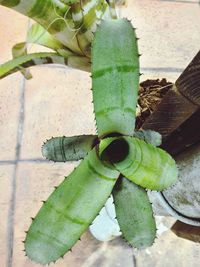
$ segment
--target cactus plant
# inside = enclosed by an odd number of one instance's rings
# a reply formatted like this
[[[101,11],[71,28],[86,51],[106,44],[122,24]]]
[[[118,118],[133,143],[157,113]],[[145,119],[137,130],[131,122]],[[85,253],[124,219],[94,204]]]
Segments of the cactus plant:
[[[134,132],[135,126],[135,111],[137,100],[137,94],[139,71],[139,65],[136,34],[130,23],[125,19],[113,19],[102,21],[95,34],[92,50],[92,88],[98,136],[59,137],[51,139],[44,144],[42,148],[43,155],[55,161],[62,161],[83,159],[75,170],[57,187],[44,204],[34,219],[27,233],[25,241],[25,250],[29,258],[42,264],[46,264],[55,261],[69,251],[99,213],[109,196],[113,193],[117,218],[123,236],[130,245],[139,248],[147,247],[153,243],[156,233],[156,227],[151,206],[144,188],[159,190],[166,188],[177,180],[177,170],[175,161],[165,152],[141,139],[149,140],[153,137],[154,144],[160,144],[160,138],[158,133],[150,132]],[[109,37],[112,32],[112,38]]]

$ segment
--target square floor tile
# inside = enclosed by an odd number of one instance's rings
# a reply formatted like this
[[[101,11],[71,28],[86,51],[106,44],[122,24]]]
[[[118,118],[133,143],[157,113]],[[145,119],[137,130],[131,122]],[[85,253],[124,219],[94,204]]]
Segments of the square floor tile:
[[[41,146],[45,140],[53,137],[66,135],[66,136],[86,134],[95,134],[95,125],[92,102],[91,79],[88,73],[65,68],[36,67],[32,69],[33,79],[26,82],[25,95],[25,119],[23,140],[21,158],[28,158],[41,157]]]
[[[188,3],[172,1],[142,0],[144,1],[136,0],[137,1],[128,0],[128,4],[126,8],[121,9],[121,16],[132,20],[133,26],[137,28],[137,35],[140,39],[138,43],[139,47],[139,51],[142,55],[140,59],[141,67],[174,67],[185,68],[199,50],[200,38],[200,33],[199,29],[200,21],[200,8],[199,4]]]

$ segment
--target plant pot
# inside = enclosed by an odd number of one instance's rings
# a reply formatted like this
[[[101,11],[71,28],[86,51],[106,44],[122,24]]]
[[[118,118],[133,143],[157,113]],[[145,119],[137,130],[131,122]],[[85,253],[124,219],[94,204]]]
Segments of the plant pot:
[[[167,212],[163,215],[170,215],[187,224],[196,226],[200,226],[200,171],[200,143],[199,145],[193,146],[182,153],[175,157],[179,170],[179,180],[175,185],[168,189],[160,193],[156,192],[149,192],[149,196],[154,206],[154,210],[156,214],[162,213],[162,208]]]
[[[200,125],[200,71],[199,67],[200,63],[200,50],[192,61],[183,72],[177,80],[172,88],[165,95],[154,113],[150,116],[147,119],[142,126],[143,129],[150,129],[155,130],[161,133],[163,137],[163,143],[161,147],[175,157],[179,170],[179,180],[174,186],[162,192],[149,192],[149,196],[154,206],[155,213],[161,215],[170,215],[185,223],[196,226],[200,226],[200,176],[199,172],[200,168],[200,134],[199,136]]]

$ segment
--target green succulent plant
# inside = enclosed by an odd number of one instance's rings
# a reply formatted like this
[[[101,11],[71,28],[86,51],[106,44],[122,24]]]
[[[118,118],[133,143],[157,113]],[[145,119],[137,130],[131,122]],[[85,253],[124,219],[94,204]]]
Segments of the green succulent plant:
[[[103,20],[95,34],[92,50],[92,87],[94,106],[98,135],[91,135],[68,137],[56,137],[49,140],[43,145],[42,150],[43,155],[50,160],[61,161],[82,160],[70,175],[59,185],[45,202],[33,221],[27,233],[25,241],[25,251],[29,258],[42,264],[54,262],[72,248],[96,217],[111,194],[113,194],[117,218],[124,239],[132,246],[140,249],[151,245],[156,235],[156,226],[151,206],[146,192],[146,188],[154,190],[163,190],[176,181],[177,177],[177,168],[175,162],[168,153],[153,145],[159,145],[161,140],[159,134],[152,131],[134,132],[135,126],[135,112],[137,101],[137,92],[139,80],[139,61],[136,35],[131,23],[125,19]]]
[[[54,191],[43,205],[30,226],[25,239],[25,247],[26,255],[34,261],[43,264],[54,262],[68,252],[91,224],[102,208],[111,194],[113,195],[117,219],[124,239],[133,247],[140,248],[150,246],[153,242],[156,235],[156,226],[151,205],[145,189],[158,190],[163,190],[175,182],[177,178],[177,168],[174,160],[165,151],[155,147],[161,144],[161,137],[158,133],[151,131],[135,131],[135,114],[138,96],[139,74],[139,58],[136,34],[130,22],[124,19],[117,19],[115,7],[115,1],[92,0],[0,0],[0,4],[13,9],[37,21],[29,30],[26,42],[18,44],[13,47],[13,60],[0,65],[0,79],[19,70],[27,79],[32,78],[28,68],[35,65],[57,63],[92,72],[92,88],[94,109],[96,121],[97,135],[88,135],[68,137],[56,137],[49,140],[42,146],[42,153],[48,159],[61,162],[83,159],[78,166]],[[50,48],[56,52],[27,53],[27,43],[36,43]]]

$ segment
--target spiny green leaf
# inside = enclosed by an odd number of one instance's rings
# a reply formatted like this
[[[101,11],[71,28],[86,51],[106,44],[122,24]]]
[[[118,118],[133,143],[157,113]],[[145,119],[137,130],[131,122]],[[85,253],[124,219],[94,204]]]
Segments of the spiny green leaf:
[[[108,167],[102,164],[98,157],[94,148],[85,158],[75,170],[61,183],[44,204],[33,221],[27,234],[25,242],[25,247],[28,257],[38,263],[45,264],[55,261],[66,253],[75,244],[82,234],[89,226],[101,209],[110,195],[117,178],[119,177],[119,172]]]
[[[163,190],[167,188],[174,183],[175,183],[178,177],[178,172],[176,164],[172,157],[162,149],[154,147],[154,146],[136,138],[128,137],[123,137],[129,145],[129,154],[123,162],[115,163],[116,168],[126,177],[135,183],[145,188],[153,190]]]
[[[91,149],[95,146],[98,141],[98,137],[95,135],[80,135],[82,136],[62,137],[56,137],[46,141],[44,145],[42,147],[42,155],[46,158],[53,161],[58,162],[63,162],[70,161],[79,160],[85,157]]]
[[[174,183],[175,183],[178,177],[178,170],[175,162],[169,154],[163,150],[136,138],[132,137],[124,136],[123,137],[107,138],[100,141],[99,149],[100,157],[107,161],[111,162],[124,176],[140,186],[153,190],[161,190],[165,189]],[[108,146],[106,148],[105,142]]]
[[[114,200],[117,219],[123,236],[130,245],[134,247],[139,249],[151,246],[155,238],[156,234],[156,225],[151,205],[148,198],[146,190],[135,184],[123,177],[121,177],[117,182],[113,190],[113,194]]]
[[[101,23],[95,34],[92,51],[92,85],[94,108],[98,131],[98,135],[101,137],[113,133],[117,133],[125,135],[133,135],[135,126],[135,114],[137,99],[137,95],[139,79],[139,66],[137,42],[134,30],[129,22],[124,19],[118,19],[114,20],[106,20]]]

